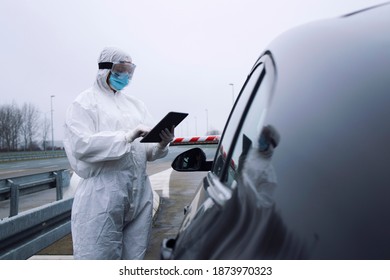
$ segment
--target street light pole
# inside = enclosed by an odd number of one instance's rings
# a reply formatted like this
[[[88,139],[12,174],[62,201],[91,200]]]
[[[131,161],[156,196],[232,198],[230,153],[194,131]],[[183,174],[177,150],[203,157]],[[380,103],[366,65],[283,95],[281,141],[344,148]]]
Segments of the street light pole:
[[[54,149],[54,134],[53,119],[53,97],[55,97],[55,95],[51,95],[51,126],[52,142],[51,140],[52,144],[52,152]]]
[[[206,113],[206,135],[207,135],[209,130],[208,125],[208,111],[209,110],[205,109]]]
[[[195,121],[195,136],[197,136],[198,135],[197,130],[197,117],[196,116],[194,117]]]
[[[228,85],[232,86],[232,103],[234,106],[234,98],[235,100],[234,95],[234,85],[235,84],[231,83]]]

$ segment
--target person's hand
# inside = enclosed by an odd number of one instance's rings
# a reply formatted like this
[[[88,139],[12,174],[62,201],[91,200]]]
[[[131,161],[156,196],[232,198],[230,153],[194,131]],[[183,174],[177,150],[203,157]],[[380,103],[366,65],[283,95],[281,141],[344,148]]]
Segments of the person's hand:
[[[129,143],[133,142],[136,138],[140,137],[144,137],[150,130],[150,128],[144,125],[140,124],[134,130],[127,132],[126,136],[125,137],[127,142]]]
[[[160,143],[159,141],[160,148],[165,148],[174,138],[174,132],[175,126],[172,126],[171,130],[170,130],[167,128],[163,129],[159,135],[161,138],[162,139]]]

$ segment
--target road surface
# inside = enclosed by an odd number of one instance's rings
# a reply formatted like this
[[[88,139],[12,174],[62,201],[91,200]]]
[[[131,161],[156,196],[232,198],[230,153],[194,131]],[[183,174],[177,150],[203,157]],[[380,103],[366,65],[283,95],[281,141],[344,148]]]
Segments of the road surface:
[[[160,259],[160,246],[163,239],[174,237],[177,232],[184,215],[184,207],[188,205],[193,195],[201,180],[208,172],[178,172],[173,170],[170,165],[174,158],[183,151],[199,146],[174,146],[167,157],[148,163],[147,171],[150,177],[153,188],[159,196],[160,200],[158,211],[155,216],[152,232],[152,236],[145,259],[152,260],[156,260]],[[7,165],[3,163],[0,166],[0,178],[5,178],[9,175],[15,176],[19,174],[24,175],[42,172],[46,172],[70,167],[65,157],[61,159],[50,159],[19,162],[13,162]],[[72,245],[71,234],[56,243],[42,251],[31,259],[72,259]],[[55,200],[55,189],[51,189],[37,194],[22,196],[20,202],[20,211],[31,208],[31,204],[37,203],[42,204]],[[212,160],[216,149],[217,145],[200,146],[205,152],[208,160]],[[0,204],[0,212],[7,213],[7,202],[2,201]]]

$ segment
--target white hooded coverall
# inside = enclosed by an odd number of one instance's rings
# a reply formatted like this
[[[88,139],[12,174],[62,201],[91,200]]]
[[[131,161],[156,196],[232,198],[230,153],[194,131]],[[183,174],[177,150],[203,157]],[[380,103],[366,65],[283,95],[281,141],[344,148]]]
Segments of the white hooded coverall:
[[[64,146],[72,168],[81,178],[75,194],[72,210],[72,232],[74,259],[143,259],[149,239],[152,220],[152,206],[153,200],[150,182],[146,172],[146,163],[165,156],[168,152],[168,147],[162,148],[157,144],[146,144],[140,143],[140,137],[129,143],[125,140],[125,134],[134,129],[140,124],[152,127],[153,123],[151,116],[142,102],[122,92],[114,92],[108,85],[106,81],[110,70],[98,70],[96,82],[93,86],[80,94],[68,109],[66,117]],[[132,59],[125,52],[112,48],[107,48],[102,51],[98,62],[115,62]]]

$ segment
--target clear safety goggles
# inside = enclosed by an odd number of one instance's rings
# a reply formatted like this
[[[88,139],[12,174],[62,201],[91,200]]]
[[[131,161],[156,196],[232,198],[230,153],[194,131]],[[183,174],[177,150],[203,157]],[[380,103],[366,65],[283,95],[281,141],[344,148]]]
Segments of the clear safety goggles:
[[[132,76],[136,67],[136,65],[130,62],[101,62],[97,65],[99,65],[99,69],[107,69],[111,70],[111,72],[117,73],[119,74],[126,73]]]

